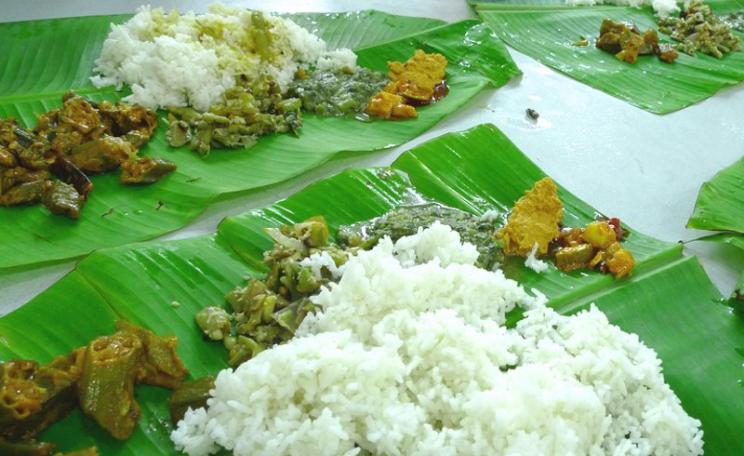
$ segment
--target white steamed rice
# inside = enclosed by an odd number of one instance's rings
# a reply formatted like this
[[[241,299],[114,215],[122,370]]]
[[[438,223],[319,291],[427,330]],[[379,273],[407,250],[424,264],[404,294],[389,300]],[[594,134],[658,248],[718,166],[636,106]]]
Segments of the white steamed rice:
[[[356,55],[349,49],[327,50],[325,42],[291,20],[267,14],[263,15],[270,24],[274,38],[271,44],[272,61],[263,60],[260,55],[246,52],[241,43],[249,41],[253,22],[251,11],[215,4],[210,6],[208,14],[196,15],[191,12],[180,15],[174,11],[166,14],[161,8],[141,7],[133,18],[121,25],[113,25],[96,62],[92,83],[98,87],[128,84],[133,93],[123,100],[152,108],[190,105],[201,111],[207,110],[229,88],[235,85],[235,75],[242,74],[254,79],[262,75],[270,76],[284,89],[292,80],[297,70],[311,65],[324,70],[356,67]],[[221,31],[220,40],[201,32],[205,30]]]
[[[457,232],[437,223],[394,244],[387,238],[370,252],[361,252],[343,265],[341,282],[313,298],[323,311],[306,319],[294,340],[264,352],[235,369],[220,371],[207,409],[189,410],[171,436],[178,449],[193,455],[209,454],[223,447],[239,455],[470,455],[480,454],[565,455],[702,455],[701,423],[687,415],[663,378],[659,358],[636,337],[610,324],[604,314],[594,307],[571,317],[561,316],[545,306],[543,296],[533,297],[499,271],[489,272],[475,267],[474,246],[461,243]],[[527,310],[524,317],[513,330],[504,326],[506,312],[518,306]]]

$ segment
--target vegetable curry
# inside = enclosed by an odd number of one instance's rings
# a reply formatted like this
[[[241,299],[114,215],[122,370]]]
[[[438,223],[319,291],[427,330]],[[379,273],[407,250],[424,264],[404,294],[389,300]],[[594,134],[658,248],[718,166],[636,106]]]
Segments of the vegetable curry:
[[[35,361],[13,360],[0,364],[0,453],[6,454],[2,448],[33,449],[37,452],[25,454],[49,455],[54,445],[36,442],[34,438],[51,424],[65,416],[78,406],[99,425],[115,438],[123,440],[131,436],[140,415],[140,408],[134,397],[134,385],[139,383],[169,388],[177,388],[188,372],[175,351],[177,341],[175,337],[160,337],[150,331],[125,321],[118,321],[115,334],[97,337],[86,346],[75,349],[69,354],[58,357],[42,367]]]

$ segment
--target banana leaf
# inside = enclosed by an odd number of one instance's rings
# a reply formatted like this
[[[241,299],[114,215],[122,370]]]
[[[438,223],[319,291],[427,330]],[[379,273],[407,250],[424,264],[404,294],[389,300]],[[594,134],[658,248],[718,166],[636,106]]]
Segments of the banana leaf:
[[[220,344],[203,341],[192,317],[199,308],[223,303],[223,295],[246,277],[263,273],[262,252],[273,244],[263,229],[322,214],[334,230],[340,225],[371,218],[412,199],[412,194],[478,214],[490,209],[505,211],[544,174],[496,128],[485,124],[461,133],[451,133],[419,146],[401,156],[390,168],[350,170],[316,183],[285,200],[265,208],[225,219],[214,235],[168,242],[149,242],[100,250],[83,259],[72,273],[19,309],[0,319],[0,360],[22,357],[46,361],[99,335],[112,331],[116,318],[127,318],[160,334],[176,334],[179,339],[178,351],[194,378],[226,367],[226,354]],[[744,442],[734,437],[744,425],[744,397],[739,382],[744,376],[743,359],[735,348],[744,347],[744,321],[719,302],[721,297],[694,257],[683,257],[679,246],[632,232],[626,243],[639,261],[632,278],[619,280],[594,272],[563,273],[552,267],[542,275],[526,269],[520,259],[507,264],[504,271],[528,288],[535,287],[550,298],[549,304],[564,313],[573,313],[595,302],[616,325],[636,333],[660,354],[668,382],[680,397],[686,410],[703,421],[707,455],[744,454]],[[142,387],[137,396],[144,410],[134,436],[128,442],[118,442],[103,434],[91,421],[77,412],[51,427],[41,438],[58,443],[63,450],[97,444],[106,455],[174,454],[168,439],[167,390]],[[564,223],[570,225],[584,224],[598,212],[561,187],[560,192],[566,207]]]
[[[263,138],[250,150],[217,150],[204,159],[185,148],[173,149],[166,145],[164,121],[142,154],[166,157],[178,164],[178,170],[156,184],[139,187],[122,187],[114,174],[93,177],[95,187],[79,221],[52,216],[40,205],[30,207],[0,208],[0,273],[78,257],[100,248],[153,238],[184,226],[214,201],[235,196],[294,177],[329,160],[338,153],[357,153],[385,149],[412,139],[464,104],[483,88],[500,86],[519,73],[503,44],[490,38],[490,30],[476,20],[445,24],[435,20],[397,16],[373,11],[345,14],[306,14],[295,16],[300,23],[310,26],[333,45],[352,46],[358,54],[360,65],[386,72],[388,60],[405,60],[418,48],[443,53],[451,63],[448,70],[449,95],[439,103],[422,109],[418,120],[403,122],[375,121],[365,123],[349,118],[321,118],[307,114],[300,136],[279,135]],[[95,100],[116,100],[126,94],[109,88],[96,89],[87,81],[111,22],[121,23],[130,16],[105,16],[0,24],[0,39],[4,50],[0,65],[0,117],[13,116],[28,127],[33,125],[37,114],[60,105],[62,93],[72,89]]]
[[[711,180],[703,183],[699,192],[693,213],[686,226],[690,228],[719,231],[730,231],[744,234],[744,157],[730,166],[717,173]]]
[[[720,59],[699,53],[695,57],[681,53],[676,62],[667,64],[653,56],[641,56],[635,64],[624,63],[594,46],[602,20],[606,18],[636,23],[641,30],[658,27],[651,7],[639,8],[612,6],[573,7],[567,5],[561,0],[508,0],[504,1],[474,1],[478,14],[509,46],[581,82],[653,113],[662,114],[678,110],[709,97],[722,88],[744,81],[744,52],[734,52]],[[720,14],[744,7],[742,0],[717,0],[710,3],[715,13]],[[590,40],[589,46],[580,47],[573,45],[583,36]],[[672,42],[670,37],[660,33],[661,42]],[[744,34],[736,33],[744,39]]]
[[[700,189],[693,213],[688,221],[687,228],[701,229],[725,232],[721,234],[700,238],[703,240],[719,242],[731,245],[738,248],[744,252],[744,158],[717,173],[711,180],[704,183]],[[731,302],[741,306],[740,302],[744,300],[744,270],[734,290],[734,298]]]
[[[447,24],[442,20],[429,18],[394,15],[374,10],[363,10],[354,12],[334,13],[295,13],[283,15],[325,40],[330,49],[343,48],[359,49],[399,39],[406,36],[415,34]]]
[[[744,236],[731,233],[720,233],[699,238],[698,241],[702,241],[715,242],[732,246],[738,251],[744,254]],[[731,305],[739,310],[744,316],[744,270],[743,268],[741,275],[735,285],[730,302]],[[736,258],[744,258],[744,255],[742,255]]]

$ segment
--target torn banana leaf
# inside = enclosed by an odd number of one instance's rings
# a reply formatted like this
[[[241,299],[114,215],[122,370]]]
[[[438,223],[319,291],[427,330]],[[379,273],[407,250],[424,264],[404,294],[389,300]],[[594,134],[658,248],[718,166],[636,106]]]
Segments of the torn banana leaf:
[[[280,135],[263,138],[250,150],[220,150],[203,159],[186,148],[171,149],[165,141],[166,124],[162,120],[155,135],[143,151],[143,155],[154,155],[176,162],[178,169],[166,178],[152,185],[139,187],[122,187],[114,174],[93,177],[94,189],[78,222],[52,216],[42,206],[0,208],[0,273],[78,257],[97,249],[153,238],[184,226],[213,202],[292,178],[326,162],[338,154],[380,150],[403,143],[419,135],[466,103],[483,88],[500,86],[519,73],[503,44],[491,37],[490,29],[473,19],[448,25],[436,20],[396,16],[374,11],[356,13],[330,14],[304,14],[297,16],[299,22],[314,29],[332,45],[351,46],[357,52],[359,65],[386,72],[388,60],[407,60],[417,48],[444,54],[450,62],[448,73],[449,95],[439,103],[420,109],[418,120],[406,122],[371,121],[362,122],[349,118],[321,118],[306,114],[300,136]],[[116,100],[127,94],[110,88],[94,89],[88,80],[111,22],[123,23],[129,16],[100,16],[0,24],[0,40],[5,50],[0,65],[0,117],[14,116],[27,127],[35,123],[36,115],[59,106],[62,93],[71,89],[94,100]]]
[[[649,6],[641,8],[610,6],[572,7],[559,0],[513,1],[474,1],[478,14],[509,46],[577,80],[653,113],[662,114],[681,109],[711,96],[722,88],[744,81],[744,52],[733,52],[720,59],[699,53],[695,57],[682,53],[674,63],[668,64],[653,56],[641,56],[635,64],[628,64],[595,47],[602,19],[633,22],[642,30],[658,28],[653,11]],[[724,14],[744,6],[739,0],[717,0],[710,3],[715,14]],[[662,43],[673,43],[668,35],[659,33]],[[584,37],[589,42],[584,46],[575,45]],[[736,32],[738,36],[744,39],[744,34]]]
[[[224,305],[224,295],[248,275],[256,276],[265,272],[261,254],[273,244],[263,228],[301,221],[310,216],[322,214],[335,232],[339,225],[370,219],[411,200],[427,199],[478,214],[490,210],[505,211],[544,174],[495,127],[486,124],[461,133],[448,134],[421,145],[403,155],[388,169],[350,170],[317,183],[273,206],[225,219],[215,235],[168,242],[151,242],[101,250],[83,259],[72,273],[19,309],[0,319],[0,358],[21,357],[45,361],[100,334],[111,332],[116,319],[124,318],[159,333],[179,336],[178,352],[194,378],[214,373],[228,365],[222,344],[205,342],[193,319],[197,311],[209,305]],[[525,268],[521,258],[505,264],[505,273],[529,288],[535,287],[548,295],[551,305],[564,313],[573,313],[594,302],[625,330],[634,332],[659,353],[668,382],[681,399],[686,411],[703,422],[707,455],[744,454],[744,441],[735,437],[744,426],[744,396],[739,382],[744,378],[743,358],[735,349],[744,346],[744,322],[726,306],[695,258],[683,258],[679,245],[655,240],[631,229],[626,245],[639,262],[631,278],[620,280],[592,271],[559,272],[553,265],[541,275]],[[170,430],[167,392],[142,387],[137,396],[144,412],[132,439],[123,443],[114,441],[77,413],[51,427],[41,438],[58,443],[62,450],[97,444],[106,455],[175,454],[167,435]],[[565,225],[581,226],[594,218],[596,210],[562,188],[559,193],[565,205]]]
[[[741,258],[744,258],[744,235],[720,233],[722,234],[719,234],[703,237],[697,240],[716,242],[733,246],[741,252],[742,254]],[[742,270],[741,275],[735,285],[730,302],[736,306],[742,313],[744,316],[744,270]]]
[[[717,173],[711,180],[703,183],[699,192],[693,213],[687,224],[688,228],[718,231],[729,231],[744,234],[744,157],[730,166]]]

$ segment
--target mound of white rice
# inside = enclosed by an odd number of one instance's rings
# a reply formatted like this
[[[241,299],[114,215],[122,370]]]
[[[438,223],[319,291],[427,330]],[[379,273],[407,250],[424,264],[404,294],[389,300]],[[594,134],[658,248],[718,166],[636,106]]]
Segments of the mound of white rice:
[[[679,11],[678,2],[677,0],[566,0],[567,5],[587,5],[592,6],[598,4],[605,4],[625,6],[638,7],[645,5],[650,5],[659,16],[666,17],[675,12]]]
[[[93,84],[97,87],[128,84],[133,93],[123,100],[152,108],[190,105],[201,111],[207,110],[226,90],[235,85],[235,76],[239,74],[254,78],[264,75],[271,76],[283,89],[294,78],[295,71],[312,65],[324,70],[356,67],[356,56],[350,49],[327,50],[325,42],[289,19],[264,14],[263,18],[269,23],[272,39],[269,48],[271,58],[267,60],[252,50],[254,39],[251,32],[256,26],[252,11],[215,4],[209,7],[209,14],[197,15],[191,12],[181,15],[174,11],[166,14],[161,8],[141,7],[133,18],[121,25],[113,25],[94,68]]]
[[[343,265],[341,282],[314,298],[324,311],[305,320],[294,340],[263,352],[234,370],[221,371],[207,409],[190,410],[171,436],[178,449],[193,455],[209,454],[223,447],[239,455],[496,455],[702,455],[701,423],[687,415],[663,378],[659,358],[636,337],[610,324],[596,307],[568,318],[557,314],[499,272],[489,272],[473,266],[477,253],[448,227],[438,224],[395,243],[384,240],[370,252],[361,252]],[[505,314],[517,306],[528,309],[515,329],[504,327]]]

